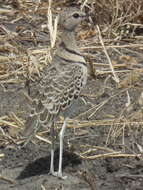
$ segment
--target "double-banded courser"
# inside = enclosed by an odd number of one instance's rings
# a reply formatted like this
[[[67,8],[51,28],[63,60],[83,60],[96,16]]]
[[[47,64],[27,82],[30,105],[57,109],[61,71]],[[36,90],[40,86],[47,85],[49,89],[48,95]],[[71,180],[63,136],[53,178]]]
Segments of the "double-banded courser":
[[[62,165],[63,143],[64,134],[66,127],[66,122],[69,117],[71,112],[75,109],[76,105],[75,102],[76,102],[81,90],[85,86],[87,79],[87,67],[85,61],[83,57],[78,49],[75,38],[74,32],[77,25],[82,21],[85,16],[85,14],[78,10],[72,8],[68,10],[63,12],[60,16],[59,23],[62,29],[61,40],[57,48],[56,52],[54,56],[51,64],[44,68],[43,74],[38,87],[38,92],[35,98],[33,99],[31,115],[26,121],[25,132],[26,135],[30,135],[31,131],[31,127],[36,129],[38,125],[47,126],[45,127],[50,127],[51,134],[52,138],[51,153],[51,158],[50,173],[55,176],[57,176],[63,179],[67,177],[62,175]],[[58,172],[54,172],[54,124],[58,116],[62,113],[64,117],[64,122],[61,130],[59,136],[60,144],[59,161],[59,165]]]

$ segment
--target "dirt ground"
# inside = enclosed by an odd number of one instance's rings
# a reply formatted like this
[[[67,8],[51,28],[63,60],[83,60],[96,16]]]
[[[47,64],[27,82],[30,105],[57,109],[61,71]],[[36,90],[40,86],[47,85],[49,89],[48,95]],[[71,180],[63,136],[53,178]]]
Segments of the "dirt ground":
[[[90,1],[85,5],[85,12],[91,11],[91,18],[80,26],[78,30],[77,37],[80,42],[81,52],[87,61],[90,72],[87,85],[81,94],[78,105],[69,121],[64,142],[63,171],[67,178],[65,181],[49,175],[50,153],[50,140],[49,129],[41,129],[25,147],[22,146],[25,140],[20,133],[29,114],[29,109],[28,102],[23,95],[24,84],[30,79],[34,81],[37,76],[48,62],[48,48],[50,43],[49,34],[47,27],[47,13],[48,1],[29,1],[7,0],[0,4],[0,44],[0,190],[73,190],[114,190],[143,190],[143,60],[143,29],[133,30],[130,36],[120,36],[115,29],[118,25],[118,21],[123,27],[128,21],[135,23],[135,20],[126,20],[121,23],[119,18],[124,15],[117,15],[116,21],[111,23],[113,28],[110,28],[112,8],[101,5],[102,1],[97,1],[96,5]],[[58,166],[58,156],[59,148],[58,135],[62,122],[61,116],[56,124],[57,136],[55,158],[55,170]],[[69,6],[70,2],[76,2],[66,0],[56,4],[55,13],[57,13],[62,6]],[[134,11],[139,1],[134,6],[130,5],[131,10],[125,11],[125,15],[129,13],[133,17],[130,11]],[[95,22],[99,19],[101,34],[95,26]],[[108,54],[107,56],[101,45],[101,41],[103,41]],[[31,97],[35,89],[30,87]],[[108,55],[110,59],[114,72],[109,64]],[[100,14],[105,17],[102,21]],[[123,9],[117,13],[122,13]],[[142,20],[142,16],[137,19]],[[98,16],[95,11],[98,11]]]
[[[77,190],[82,189],[88,190],[89,189],[106,190],[113,189],[122,190],[124,189],[141,190],[143,186],[143,163],[142,159],[135,156],[134,157],[130,157],[123,156],[114,158],[106,157],[97,158],[92,160],[89,159],[85,160],[76,155],[74,152],[83,152],[81,145],[89,145],[89,147],[99,146],[100,147],[105,147],[116,150],[121,151],[121,153],[130,153],[135,152],[137,155],[139,152],[137,144],[143,145],[143,136],[139,129],[125,129],[124,144],[121,144],[122,140],[122,136],[115,140],[115,142],[111,142],[106,146],[107,135],[112,128],[109,126],[103,126],[89,127],[88,128],[78,129],[67,129],[65,141],[64,162],[63,170],[64,174],[68,176],[67,180],[61,180],[49,175],[50,153],[50,145],[35,139],[35,145],[31,141],[26,147],[22,148],[20,144],[19,146],[12,143],[3,149],[1,146],[1,152],[5,155],[0,162],[1,175],[0,184],[0,189],[5,190],[13,189],[16,190],[26,190],[31,189],[35,190],[48,189],[73,189]],[[2,103],[0,113],[2,114],[7,112],[22,109],[28,112],[28,106],[17,92],[4,92],[0,91]],[[110,102],[94,116],[94,119],[98,120],[103,118],[108,112],[118,114],[124,105],[126,97],[126,93],[123,93]],[[86,98],[86,105],[81,99],[73,116],[74,119],[82,112],[86,111],[91,103],[98,104],[98,101],[103,101],[109,96],[109,92],[112,93],[111,90],[107,90],[105,95],[99,98],[95,99]],[[98,90],[99,90],[101,83],[105,80],[101,79],[89,79],[87,87],[82,94],[89,92],[92,94]],[[58,140],[55,161],[55,169],[58,165]],[[97,149],[94,154],[98,155],[104,152],[104,150]],[[85,120],[89,116],[85,116],[81,119]],[[69,148],[67,141],[73,146]],[[137,96],[133,90],[132,95]],[[108,83],[112,86],[114,84]]]

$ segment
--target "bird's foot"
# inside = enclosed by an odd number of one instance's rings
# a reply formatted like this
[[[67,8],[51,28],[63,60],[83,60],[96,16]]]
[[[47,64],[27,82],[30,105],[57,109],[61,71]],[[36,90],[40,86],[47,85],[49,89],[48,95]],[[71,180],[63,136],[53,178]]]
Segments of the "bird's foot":
[[[63,177],[62,172],[57,172],[51,171],[50,174],[57,177],[61,179],[66,179],[67,177],[68,176],[64,176]]]

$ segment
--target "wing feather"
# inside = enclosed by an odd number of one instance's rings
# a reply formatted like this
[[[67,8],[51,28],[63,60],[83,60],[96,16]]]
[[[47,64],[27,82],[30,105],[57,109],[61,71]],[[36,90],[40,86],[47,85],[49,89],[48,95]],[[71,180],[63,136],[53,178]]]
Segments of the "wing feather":
[[[48,123],[55,119],[59,115],[60,111],[63,111],[72,104],[73,100],[78,98],[77,97],[79,96],[82,85],[82,77],[83,79],[81,67],[75,66],[68,66],[63,69],[62,69],[60,73],[54,66],[50,66],[48,70],[44,73],[38,87],[38,92],[36,96],[33,101],[32,108],[31,116],[37,115],[38,117],[39,122],[43,125],[48,125]]]

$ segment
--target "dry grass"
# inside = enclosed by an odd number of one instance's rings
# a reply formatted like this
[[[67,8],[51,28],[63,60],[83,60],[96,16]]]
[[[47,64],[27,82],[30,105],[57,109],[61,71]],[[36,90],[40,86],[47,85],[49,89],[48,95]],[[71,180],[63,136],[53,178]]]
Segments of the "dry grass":
[[[91,0],[86,0],[68,1],[70,0],[53,1],[51,8],[47,1],[17,0],[13,1],[9,0],[3,1],[3,5],[0,9],[0,19],[1,23],[0,30],[0,84],[5,89],[5,84],[17,84],[21,86],[27,84],[27,81],[35,82],[40,75],[44,66],[50,63],[51,59],[51,50],[55,45],[57,26],[58,19],[54,17],[54,23],[53,25],[52,14],[57,15],[62,8],[74,5],[80,7],[90,15],[87,22],[83,23],[78,34],[77,38],[81,40],[83,45],[81,50],[90,66],[91,70],[92,76],[101,78],[105,77],[105,83],[101,91],[95,94],[89,93],[82,95],[91,99],[101,97],[107,88],[106,84],[109,76],[117,83],[114,94],[110,97],[96,105],[92,105],[90,109],[82,113],[73,121],[69,121],[69,127],[76,129],[74,124],[76,121],[76,128],[83,128],[88,131],[88,127],[108,127],[108,133],[106,143],[107,146],[110,142],[116,142],[117,137],[122,137],[122,146],[126,146],[124,137],[127,129],[130,133],[133,129],[136,134],[143,130],[142,108],[143,102],[142,92],[143,88],[141,81],[143,70],[142,60],[143,46],[143,4],[142,0],[99,0],[95,1]],[[17,129],[23,127],[25,121],[14,114],[7,115],[0,118],[0,126],[1,145],[6,146],[12,143],[18,144],[23,142],[17,134]],[[106,147],[102,147],[102,154],[95,153],[101,148],[92,146],[87,146],[84,151],[77,152],[83,159],[93,159],[101,157],[141,157],[143,150],[137,143],[138,150],[129,154],[123,152],[119,152],[115,150],[110,150]],[[93,116],[107,105],[110,101],[123,93],[127,93],[127,101],[124,107],[118,115],[111,115],[104,119],[100,120],[92,120]],[[131,89],[138,91],[138,98],[133,101],[129,91]],[[44,132],[36,136],[38,139],[49,143],[51,142],[43,137]],[[79,118],[87,114],[90,121],[84,121]],[[138,109],[134,111],[134,105],[138,105]],[[125,32],[126,26],[129,30]],[[125,116],[125,112],[130,114]],[[8,132],[4,129],[8,127]]]

